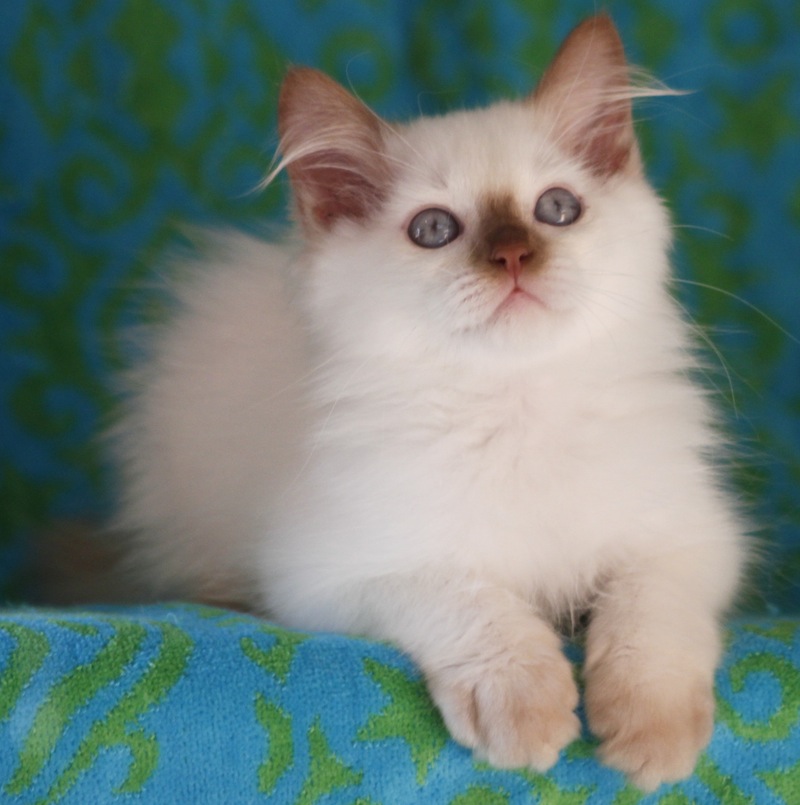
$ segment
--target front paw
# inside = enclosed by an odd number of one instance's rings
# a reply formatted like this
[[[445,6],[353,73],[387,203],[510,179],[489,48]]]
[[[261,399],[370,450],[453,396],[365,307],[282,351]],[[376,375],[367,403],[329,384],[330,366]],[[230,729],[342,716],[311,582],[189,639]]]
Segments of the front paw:
[[[541,772],[555,764],[562,749],[580,735],[580,722],[573,712],[578,702],[578,694],[569,663],[559,650],[529,648],[524,651],[509,651],[488,659],[477,658],[468,664],[454,665],[428,675],[431,693],[453,737],[460,743],[474,749],[476,757],[500,768],[528,767]]]
[[[691,775],[701,752],[709,742],[713,729],[714,697],[712,684],[695,675],[659,674],[658,680],[642,678],[630,669],[605,669],[599,666],[587,680],[586,707],[590,728],[601,741],[599,756],[604,763],[625,773],[636,786],[646,792],[653,791],[662,783],[678,781]]]

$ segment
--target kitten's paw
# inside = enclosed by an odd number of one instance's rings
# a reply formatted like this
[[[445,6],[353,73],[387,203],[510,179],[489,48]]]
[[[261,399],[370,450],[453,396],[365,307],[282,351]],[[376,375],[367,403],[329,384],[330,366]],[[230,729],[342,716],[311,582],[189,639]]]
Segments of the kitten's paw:
[[[587,682],[586,705],[590,728],[602,742],[597,754],[604,763],[625,773],[636,786],[646,792],[654,791],[661,783],[678,781],[691,775],[701,752],[709,742],[713,729],[714,697],[712,684],[693,678],[663,677],[656,683],[649,683],[629,673],[608,672],[598,668]]]
[[[559,650],[528,649],[525,653],[506,652],[488,661],[476,661],[472,664],[450,667],[429,676],[430,690],[455,741],[473,749],[477,757],[499,768],[529,767],[543,772],[555,764],[562,749],[580,735],[580,722],[573,712],[578,702],[578,694],[569,663]]]

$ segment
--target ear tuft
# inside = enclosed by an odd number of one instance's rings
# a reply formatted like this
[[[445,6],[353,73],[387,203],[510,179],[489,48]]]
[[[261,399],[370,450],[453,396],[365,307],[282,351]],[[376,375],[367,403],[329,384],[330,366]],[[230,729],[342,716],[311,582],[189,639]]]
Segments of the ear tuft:
[[[288,171],[300,220],[309,231],[329,230],[340,219],[360,220],[369,218],[385,199],[391,178],[383,150],[383,132],[386,125],[360,101],[323,73],[310,68],[292,68],[286,76],[281,91],[278,109],[281,161],[271,176],[285,167]]]
[[[542,78],[533,96],[536,107],[552,118],[553,137],[574,156],[582,160],[596,175],[607,177],[625,169],[638,170],[640,165],[632,118],[631,99],[641,93],[631,86],[630,73],[619,34],[610,18],[603,13],[583,21],[569,34]]]

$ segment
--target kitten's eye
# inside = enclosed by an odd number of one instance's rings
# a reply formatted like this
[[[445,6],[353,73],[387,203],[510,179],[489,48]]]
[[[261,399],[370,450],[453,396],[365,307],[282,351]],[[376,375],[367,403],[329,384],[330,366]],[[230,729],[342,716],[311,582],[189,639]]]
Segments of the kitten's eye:
[[[555,187],[544,192],[537,201],[534,212],[535,219],[551,226],[566,226],[575,222],[581,216],[582,208],[580,201],[570,191],[560,187]]]
[[[420,247],[433,249],[442,247],[453,241],[460,233],[460,227],[454,216],[446,210],[439,208],[431,208],[422,211],[414,216],[408,228],[409,238]]]

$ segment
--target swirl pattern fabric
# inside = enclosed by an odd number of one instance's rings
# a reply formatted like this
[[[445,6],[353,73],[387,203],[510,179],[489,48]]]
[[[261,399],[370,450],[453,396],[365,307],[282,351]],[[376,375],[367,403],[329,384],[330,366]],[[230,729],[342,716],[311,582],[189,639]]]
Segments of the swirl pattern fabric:
[[[571,746],[548,775],[491,769],[450,740],[415,670],[403,656],[388,646],[331,635],[312,635],[283,631],[251,617],[209,608],[172,605],[113,611],[58,612],[24,611],[0,617],[0,801],[26,803],[191,803],[365,803],[471,805],[562,802],[577,805],[632,805],[636,803],[794,803],[800,790],[800,625],[790,620],[744,620],[731,627],[726,661],[717,676],[718,726],[693,778],[645,797],[593,758],[594,741],[587,735]]]
[[[528,91],[565,32],[588,12],[582,3],[390,0],[264,4],[253,0],[97,0],[4,4],[0,37],[0,350],[0,460],[4,505],[0,514],[0,565],[9,588],[19,588],[29,531],[56,515],[102,512],[110,497],[94,436],[112,404],[110,375],[125,361],[120,331],[142,317],[140,287],[179,239],[178,224],[227,223],[252,228],[281,217],[282,184],[261,195],[250,192],[266,172],[275,143],[274,109],[279,80],[288,62],[318,65],[352,87],[385,116],[402,118]],[[695,94],[640,107],[642,139],[654,181],[675,208],[678,293],[711,341],[709,380],[736,413],[730,427],[744,448],[735,483],[752,502],[771,549],[755,606],[791,612],[800,598],[800,328],[797,324],[800,239],[800,55],[795,43],[800,27],[794,0],[673,2],[651,1],[612,9],[633,59],[676,87]]]

